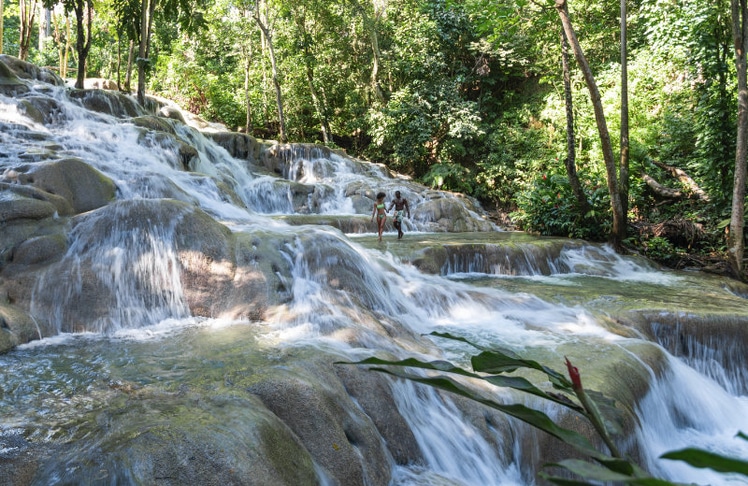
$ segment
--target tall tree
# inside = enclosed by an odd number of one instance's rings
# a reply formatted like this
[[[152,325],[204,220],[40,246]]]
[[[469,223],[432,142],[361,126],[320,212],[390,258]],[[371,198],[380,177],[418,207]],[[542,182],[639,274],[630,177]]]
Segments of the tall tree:
[[[153,23],[153,17],[157,0],[142,0],[140,12],[139,48],[136,63],[138,70],[137,98],[139,103],[143,106],[145,105],[146,77],[146,72],[150,63],[150,59],[151,31]]]
[[[76,16],[76,49],[78,56],[78,67],[75,87],[79,89],[83,89],[86,72],[86,63],[90,49],[92,40],[92,26],[94,9],[92,0],[65,0],[71,4]]]
[[[314,53],[312,52],[314,41],[309,25],[317,23],[308,19],[320,10],[324,6],[317,4],[313,5],[313,10],[300,3],[293,11],[294,18],[301,47],[307,82],[311,98],[320,121],[320,128],[324,144],[328,144],[331,140],[331,133],[328,112],[328,108],[324,98],[321,94],[315,78],[315,67],[316,61]]]
[[[272,35],[272,25],[269,21],[269,17],[267,13],[267,4],[262,0],[263,8],[261,9],[261,0],[255,1],[255,9],[253,15],[254,20],[262,32],[265,41],[268,49],[268,54],[271,62],[272,74],[272,80],[275,92],[277,109],[279,122],[279,133],[278,137],[280,143],[286,143],[287,139],[281,87]]]
[[[19,0],[19,18],[20,22],[19,29],[19,52],[18,57],[22,60],[27,60],[33,31],[33,27],[38,4],[37,0]]]
[[[4,26],[4,0],[0,0],[0,54],[3,54],[3,46]]]
[[[562,66],[565,104],[567,137],[567,155],[565,160],[565,164],[568,178],[572,191],[577,202],[578,208],[581,215],[585,215],[589,210],[589,204],[582,188],[576,169],[576,148],[573,107],[573,101],[571,85],[571,76],[568,50],[569,46],[567,38],[563,28],[560,33],[562,53]]]
[[[731,0],[732,27],[738,83],[738,107],[737,138],[733,193],[729,235],[728,240],[728,263],[732,274],[737,277],[742,277],[744,268],[743,262],[744,250],[745,205],[746,185],[746,167],[748,155],[748,77],[746,55],[748,48],[748,0]]]
[[[43,7],[50,8],[62,3],[66,13],[71,11],[75,13],[76,21],[76,49],[78,56],[78,68],[75,87],[79,89],[83,89],[86,72],[86,62],[91,47],[93,32],[92,28],[94,11],[93,4],[93,0],[44,0]]]
[[[607,183],[610,195],[613,222],[610,237],[610,242],[617,251],[622,250],[622,243],[625,236],[627,222],[621,201],[618,179],[618,167],[614,157],[609,133],[604,113],[599,90],[588,62],[581,47],[570,19],[566,0],[555,0],[555,7],[560,17],[565,32],[584,77],[593,106],[606,169]]]
[[[385,103],[385,97],[380,85],[379,78],[380,61],[382,57],[379,44],[378,21],[383,12],[384,8],[377,8],[376,1],[373,6],[374,8],[373,16],[369,14],[365,5],[363,5],[357,0],[350,0],[355,10],[361,17],[363,22],[363,26],[369,37],[372,53],[372,67],[370,77],[370,87],[376,100],[381,103]]]
[[[628,207],[629,179],[629,160],[630,156],[629,143],[629,110],[628,87],[627,16],[627,0],[620,0],[621,17],[620,22],[621,77],[620,148],[620,180],[619,189],[623,215],[627,219]],[[624,219],[623,237],[625,237],[626,225],[626,219]]]

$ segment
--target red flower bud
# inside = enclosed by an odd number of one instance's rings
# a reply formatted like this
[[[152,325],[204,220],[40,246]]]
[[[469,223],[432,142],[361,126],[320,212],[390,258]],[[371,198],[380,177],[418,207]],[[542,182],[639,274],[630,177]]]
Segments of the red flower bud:
[[[565,357],[569,376],[572,382],[573,388],[576,391],[581,390],[582,386],[581,379],[578,368],[572,365],[568,358]]]

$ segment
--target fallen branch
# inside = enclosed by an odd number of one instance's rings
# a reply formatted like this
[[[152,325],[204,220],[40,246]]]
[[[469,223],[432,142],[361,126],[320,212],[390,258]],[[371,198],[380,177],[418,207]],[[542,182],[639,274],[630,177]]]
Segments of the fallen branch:
[[[691,194],[696,198],[705,201],[709,201],[709,197],[687,173],[681,169],[653,160],[651,160],[652,163],[664,170],[668,172],[688,189]]]
[[[647,185],[653,192],[659,196],[674,199],[678,199],[684,197],[682,192],[678,190],[664,186],[656,181],[656,180],[647,174],[643,174],[642,178]]]

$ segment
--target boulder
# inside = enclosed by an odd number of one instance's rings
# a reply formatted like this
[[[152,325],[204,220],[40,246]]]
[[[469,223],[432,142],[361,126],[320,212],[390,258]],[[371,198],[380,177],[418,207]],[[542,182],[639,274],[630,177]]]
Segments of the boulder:
[[[349,396],[336,377],[331,364],[320,360],[314,359],[296,363],[291,367],[276,370],[270,375],[265,375],[247,389],[261,399],[265,406],[291,429],[318,464],[334,478],[336,484],[353,486],[360,485],[383,486],[390,483],[391,472],[388,454],[374,423]]]
[[[264,145],[255,138],[247,134],[232,132],[207,132],[204,134],[228,151],[231,156],[237,158],[245,160],[255,164],[259,161]]]
[[[318,484],[318,475],[310,454],[303,447],[296,436],[255,397],[217,394],[197,395],[189,392],[167,393],[133,390],[124,386],[121,397],[116,397],[104,408],[91,413],[83,425],[82,440],[45,461],[40,461],[33,484],[46,484],[52,477],[62,484],[157,484],[165,486],[197,485],[212,486],[290,486]]]
[[[428,200],[411,209],[413,220],[430,227],[432,231],[460,232],[491,231],[494,227],[488,219],[483,220],[476,218],[475,212],[471,210],[472,203],[467,198],[447,197],[441,197]]]
[[[18,177],[20,182],[32,185],[48,193],[60,196],[67,200],[75,213],[81,213],[102,207],[114,199],[116,187],[113,181],[97,170],[81,160],[76,158],[69,158],[57,161],[37,164],[27,166],[28,171]]]
[[[11,263],[18,265],[34,265],[42,263],[47,263],[57,260],[62,257],[67,249],[67,244],[65,235],[59,233],[57,234],[39,236],[27,239],[16,247],[13,252]]]
[[[112,91],[97,89],[74,89],[69,94],[70,98],[79,100],[86,109],[96,112],[110,115],[119,118],[126,118],[139,116],[145,114],[146,111],[139,105],[136,99],[129,95],[116,91]]]
[[[33,319],[27,312],[12,304],[0,302],[0,354],[5,353],[17,345],[26,343],[32,340],[40,338],[40,334]]]
[[[23,79],[34,80],[57,86],[64,86],[65,82],[60,77],[50,70],[22,60],[13,56],[7,55],[0,55],[0,64],[4,64],[17,76]]]

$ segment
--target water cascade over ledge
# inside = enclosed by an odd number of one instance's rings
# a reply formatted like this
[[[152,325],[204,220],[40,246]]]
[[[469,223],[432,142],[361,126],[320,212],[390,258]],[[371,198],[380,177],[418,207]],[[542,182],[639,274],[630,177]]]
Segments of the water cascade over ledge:
[[[569,457],[570,450],[531,426],[462,398],[355,366],[334,364],[369,357],[445,360],[467,368],[475,347],[428,335],[435,331],[461,336],[482,346],[505,348],[561,371],[566,356],[580,368],[586,387],[613,397],[624,430],[614,438],[621,449],[660,478],[699,484],[748,484],[748,478],[730,477],[658,458],[667,451],[692,445],[748,460],[748,444],[734,435],[748,432],[748,287],[706,274],[666,271],[641,258],[620,256],[604,245],[504,231],[493,224],[475,201],[461,195],[428,189],[381,167],[320,146],[266,143],[207,123],[157,99],[145,110],[129,96],[102,90],[72,90],[49,72],[6,56],[0,58],[0,353],[0,484],[29,485],[97,484],[438,485],[536,485],[543,464]],[[376,192],[400,190],[410,203],[412,216],[404,222],[405,238],[398,241],[389,219],[383,243],[378,243],[370,218]],[[592,435],[569,411],[509,390],[472,384],[477,391],[505,403],[522,402],[587,435]],[[543,376],[529,376],[544,388]]]

